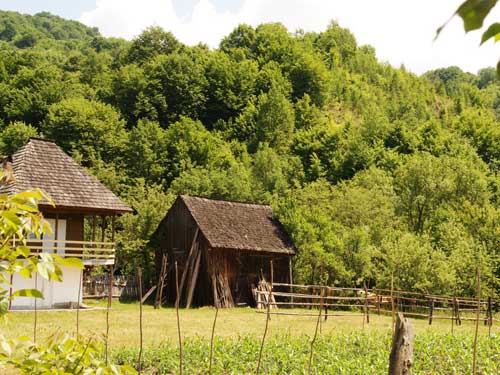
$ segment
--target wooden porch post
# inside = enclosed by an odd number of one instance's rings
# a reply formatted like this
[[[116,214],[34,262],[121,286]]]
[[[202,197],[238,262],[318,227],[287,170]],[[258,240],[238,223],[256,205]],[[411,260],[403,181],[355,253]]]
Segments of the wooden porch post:
[[[101,242],[104,242],[105,238],[105,232],[106,222],[106,218],[103,214],[101,217]]]
[[[116,215],[113,214],[112,219],[112,229],[111,240],[113,243],[114,245],[115,237],[116,221]]]
[[[96,215],[93,215],[92,226],[91,242],[95,242],[96,231],[96,227],[97,219]]]
[[[290,290],[291,298],[290,296],[290,301],[292,304],[293,307],[293,282],[292,265],[292,260],[290,255],[289,260],[289,276]]]
[[[110,286],[109,303],[110,307],[112,304],[112,295],[114,279],[114,274],[113,276],[114,270],[114,262],[111,266],[110,275]],[[112,229],[111,240],[113,244],[114,248],[115,234],[116,217],[114,214],[112,217]],[[141,292],[142,294],[142,289]]]
[[[60,214],[56,213],[55,220],[54,238],[54,246],[53,253],[56,254],[57,254],[58,242],[58,233],[59,219],[59,215]]]

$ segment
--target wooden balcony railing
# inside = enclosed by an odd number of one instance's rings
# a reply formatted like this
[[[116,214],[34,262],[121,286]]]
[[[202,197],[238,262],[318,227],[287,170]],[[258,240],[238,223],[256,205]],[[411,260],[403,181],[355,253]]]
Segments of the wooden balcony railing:
[[[31,254],[48,253],[55,254],[65,257],[80,258],[84,264],[114,264],[115,258],[115,242],[82,241],[38,239],[33,239],[31,240],[27,240],[26,245],[30,248]]]

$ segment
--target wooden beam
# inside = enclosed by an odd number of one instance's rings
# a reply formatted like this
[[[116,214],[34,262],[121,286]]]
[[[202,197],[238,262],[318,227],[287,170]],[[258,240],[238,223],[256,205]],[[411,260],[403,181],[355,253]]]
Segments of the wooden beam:
[[[193,261],[192,259],[192,255],[195,247],[196,241],[199,233],[199,229],[197,226],[192,242],[191,247],[188,254],[184,269],[179,288],[179,293],[182,295],[184,285],[188,270],[189,267]]]
[[[156,309],[160,308],[162,303],[163,295],[163,290],[166,277],[167,273],[167,258],[168,260],[167,254],[163,254],[160,269],[160,271],[157,284],[157,290],[154,307]]]
[[[201,258],[201,250],[198,245],[197,247],[198,251],[197,252],[196,260],[194,265],[194,269],[192,275],[192,276],[188,285],[188,293],[186,303],[186,308],[190,308],[191,306],[194,290],[196,286],[197,279],[199,271]]]

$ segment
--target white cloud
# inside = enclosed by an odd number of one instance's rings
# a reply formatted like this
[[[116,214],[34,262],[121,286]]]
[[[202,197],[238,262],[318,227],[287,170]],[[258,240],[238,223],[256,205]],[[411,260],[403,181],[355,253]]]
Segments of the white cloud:
[[[456,18],[452,20],[437,41],[433,43],[435,31],[450,15],[462,1],[458,0],[412,0],[383,0],[379,1],[367,0],[242,0],[241,6],[234,12],[217,10],[211,0],[200,0],[196,3],[190,16],[180,18],[175,12],[172,0],[97,0],[95,9],[82,14],[80,21],[91,26],[97,26],[104,35],[122,37],[130,39],[139,34],[142,30],[151,25],[158,25],[173,32],[179,40],[190,45],[202,42],[214,47],[240,23],[247,23],[255,26],[263,22],[282,22],[292,31],[299,29],[307,31],[323,31],[331,20],[335,20],[352,31],[360,44],[369,44],[375,47],[379,58],[396,66],[403,64],[409,69],[418,73],[438,67],[456,65],[467,71],[475,72],[482,67],[494,65],[500,56],[500,49],[491,42],[479,48],[480,33],[476,32],[468,35],[464,34],[460,19]],[[487,20],[500,19],[500,9],[495,9]]]

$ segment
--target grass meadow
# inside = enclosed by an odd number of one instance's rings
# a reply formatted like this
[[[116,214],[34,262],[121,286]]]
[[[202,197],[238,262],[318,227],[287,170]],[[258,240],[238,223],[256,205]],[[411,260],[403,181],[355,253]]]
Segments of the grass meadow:
[[[320,324],[321,331],[315,344],[311,374],[383,374],[387,372],[392,320],[390,316],[378,315],[371,313],[369,325],[363,322],[363,317],[354,314],[341,317],[331,316]],[[435,319],[430,327],[426,319],[410,319],[415,332],[414,374],[471,374],[474,323],[469,321],[454,327],[452,335],[450,321]],[[238,308],[220,311],[217,319],[213,374],[254,374],[266,317],[252,308]],[[263,354],[261,374],[307,374],[311,340],[316,326],[316,317],[284,316],[272,315]],[[178,349],[176,311],[170,307],[157,310],[147,305],[143,310],[144,374],[163,374],[178,373]],[[180,315],[184,354],[184,374],[202,374],[208,372],[210,338],[215,309],[207,307],[179,311]],[[110,327],[109,346],[114,362],[136,364],[139,343],[139,304],[114,302],[110,314]],[[478,355],[481,374],[500,374],[500,323],[495,322],[489,336],[488,329],[480,322]],[[37,315],[37,336],[40,341],[57,330],[76,335],[76,311],[40,311]],[[105,302],[87,301],[95,310],[80,310],[80,334],[103,340],[106,329],[106,317]],[[0,331],[7,337],[33,334],[34,312],[14,312],[8,315],[8,321],[0,324]]]

